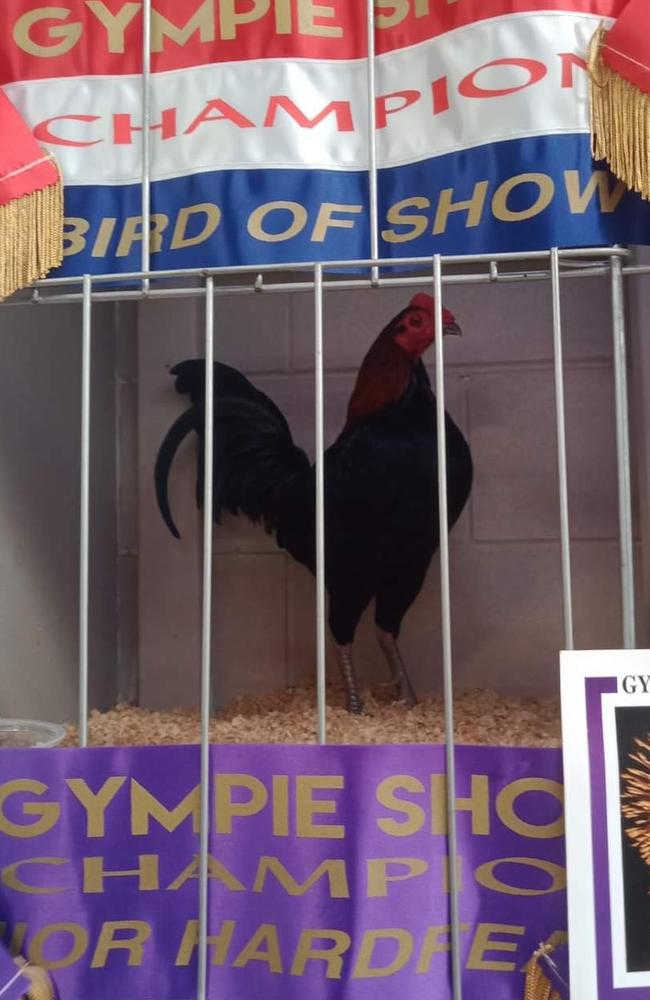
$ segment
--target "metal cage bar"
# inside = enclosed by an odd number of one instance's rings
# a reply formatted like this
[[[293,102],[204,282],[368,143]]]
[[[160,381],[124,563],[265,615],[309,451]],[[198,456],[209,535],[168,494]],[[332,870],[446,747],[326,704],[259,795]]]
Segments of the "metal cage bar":
[[[435,305],[435,365],[438,495],[439,513],[441,604],[445,735],[449,889],[450,897],[452,989],[454,1000],[463,1000],[460,952],[459,878],[456,809],[456,786],[452,652],[448,523],[444,360],[442,302],[442,268],[440,255],[435,255],[433,263],[433,290]]]
[[[559,258],[558,248],[552,248],[550,252],[553,323],[553,344],[558,468],[561,552],[564,634],[565,649],[569,650],[574,649],[573,616],[568,491],[568,477],[566,447],[566,425],[563,368]]]
[[[142,154],[141,197],[142,233],[141,264],[143,273],[150,270],[151,186],[151,30],[152,0],[144,0],[142,8],[143,25],[142,44],[141,114],[142,118]],[[149,289],[149,277],[144,277],[142,281],[142,290],[145,295]]]
[[[293,271],[313,273],[314,262],[295,261],[275,264],[225,266],[210,268],[164,269],[148,272],[139,271],[102,273],[93,276],[93,283],[133,281],[138,281],[145,277],[158,280],[177,278],[203,278],[209,276],[252,274],[255,278],[261,273],[268,273]],[[539,251],[507,252],[488,254],[441,255],[441,264],[457,266],[467,264],[518,263],[539,261],[548,262],[549,250]],[[327,261],[328,269],[337,271],[370,267],[405,267],[426,269],[429,275],[433,260],[430,256],[408,257],[352,259]],[[630,256],[629,251],[621,247],[560,248],[558,254],[561,261],[607,261],[614,257],[626,259]],[[36,290],[69,285],[81,285],[81,279],[78,275],[39,280],[31,287]],[[640,273],[640,267],[630,264],[631,273]],[[422,274],[420,281],[425,284],[428,279],[426,274]]]
[[[376,54],[374,0],[367,0],[367,76],[368,114],[368,148],[369,170],[369,236],[370,256],[375,260],[378,256],[378,178],[377,155],[376,110],[376,73],[375,58]],[[373,284],[378,280],[379,271],[377,266],[373,266],[371,272]]]
[[[443,285],[470,285],[524,283],[549,280],[550,271],[503,272],[494,277],[488,273],[443,275]],[[152,288],[144,294],[143,290],[92,292],[93,301],[136,301],[144,299],[197,298],[204,296],[203,290],[194,286],[184,287]],[[217,297],[227,295],[240,296],[249,294],[264,295],[288,293],[312,293],[314,289],[313,281],[282,281],[272,284],[243,286],[239,285],[217,286],[214,293]],[[373,288],[397,288],[420,287],[427,282],[423,277],[401,277],[380,278],[374,283],[369,279],[324,280],[324,287],[328,292],[356,290],[367,290]],[[607,263],[596,267],[578,269],[559,273],[561,279],[585,279],[609,276],[610,270]],[[55,293],[51,295],[39,296],[37,304],[41,306],[77,303],[83,301],[82,293]],[[0,304],[6,307],[35,305],[31,299],[23,298]],[[158,277],[157,272],[150,272],[149,277],[153,280]],[[623,267],[623,274],[627,274],[627,269]]]
[[[79,600],[79,681],[78,714],[79,743],[82,748],[88,746],[88,713],[89,709],[88,692],[89,660],[89,561],[90,539],[90,428],[91,387],[92,279],[86,274],[83,279],[81,384],[80,498]]]
[[[211,679],[212,585],[213,492],[214,458],[213,449],[214,439],[214,279],[208,275],[205,282],[205,414],[204,449],[204,491],[202,568],[203,572],[202,605],[200,758],[200,838],[199,861],[199,937],[197,991],[197,1000],[207,1000],[208,875],[209,843]]]
[[[325,561],[325,505],[324,482],[324,390],[323,357],[323,277],[322,266],[319,262],[314,268],[314,318],[315,340],[315,429],[316,509],[316,609],[317,631],[317,728],[319,744],[324,745],[327,741],[326,696],[326,640]]]
[[[623,648],[634,648],[636,643],[634,577],[633,536],[630,460],[629,419],[625,330],[624,294],[621,263],[617,257],[611,260],[611,285],[616,432],[620,544],[620,561],[623,631]]]

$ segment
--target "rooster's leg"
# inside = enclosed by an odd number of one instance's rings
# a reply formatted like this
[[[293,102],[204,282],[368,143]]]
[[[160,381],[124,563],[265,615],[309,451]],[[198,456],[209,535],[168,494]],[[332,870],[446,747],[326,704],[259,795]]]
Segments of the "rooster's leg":
[[[377,627],[378,641],[387,660],[392,678],[397,688],[400,700],[404,701],[411,707],[417,704],[417,698],[407,673],[396,638],[392,634]]]
[[[343,678],[346,690],[347,707],[348,711],[354,714],[361,714],[363,707],[361,698],[357,684],[356,676],[352,656],[352,644],[337,645],[337,650],[340,668]]]

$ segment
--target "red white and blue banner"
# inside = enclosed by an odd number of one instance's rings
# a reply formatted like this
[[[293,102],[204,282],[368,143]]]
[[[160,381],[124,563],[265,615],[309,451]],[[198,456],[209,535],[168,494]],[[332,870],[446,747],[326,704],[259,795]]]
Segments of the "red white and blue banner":
[[[376,134],[379,171],[379,254],[383,257],[489,252],[650,241],[650,208],[590,158],[586,46],[601,20],[617,17],[625,0],[376,0]],[[367,14],[364,0],[153,0],[151,104],[151,199],[154,269],[363,258],[370,252]],[[63,274],[139,270],[142,238],[142,3],[123,0],[4,0],[0,6],[0,82],[43,146],[58,157],[66,183],[66,257]]]

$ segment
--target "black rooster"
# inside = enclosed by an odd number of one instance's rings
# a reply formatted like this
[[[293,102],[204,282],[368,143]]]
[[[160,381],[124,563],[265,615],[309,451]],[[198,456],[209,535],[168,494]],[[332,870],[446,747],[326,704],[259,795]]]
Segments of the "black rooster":
[[[378,637],[400,697],[412,705],[417,701],[397,644],[402,619],[417,596],[439,542],[435,400],[421,356],[434,339],[433,299],[421,292],[385,327],[372,345],[360,367],[343,431],[325,453],[326,584],[329,596],[329,623],[336,645],[347,694],[348,709],[358,714],[362,709],[352,658],[352,642],[362,612],[374,597]],[[278,545],[315,573],[315,471],[304,452],[294,444],[287,422],[275,404],[236,370],[220,363],[215,364],[214,518],[219,523],[221,512],[242,513],[275,534]],[[180,538],[169,508],[167,486],[171,463],[182,440],[192,429],[199,437],[197,504],[201,507],[203,491],[204,393],[205,361],[189,359],[173,368],[177,392],[191,396],[192,405],[172,426],[160,447],[155,467],[156,494],[160,512],[173,535]],[[456,522],[470,494],[473,471],[469,447],[459,429],[446,413],[449,529]],[[443,310],[444,333],[461,333],[452,315]]]

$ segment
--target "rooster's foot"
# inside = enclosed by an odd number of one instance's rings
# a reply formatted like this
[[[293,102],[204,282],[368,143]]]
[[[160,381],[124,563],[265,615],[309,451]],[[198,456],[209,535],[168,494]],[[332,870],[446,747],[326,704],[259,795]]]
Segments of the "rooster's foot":
[[[414,707],[417,703],[417,697],[407,673],[396,639],[392,634],[377,627],[378,641],[387,660],[393,682],[397,689],[399,700],[403,701],[410,707]]]
[[[362,714],[363,706],[356,679],[352,656],[352,647],[350,643],[346,645],[337,646],[340,667],[346,689],[347,709],[351,714]]]

